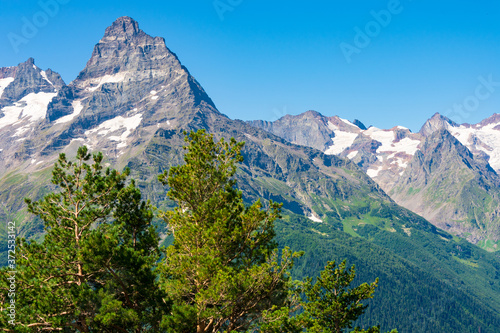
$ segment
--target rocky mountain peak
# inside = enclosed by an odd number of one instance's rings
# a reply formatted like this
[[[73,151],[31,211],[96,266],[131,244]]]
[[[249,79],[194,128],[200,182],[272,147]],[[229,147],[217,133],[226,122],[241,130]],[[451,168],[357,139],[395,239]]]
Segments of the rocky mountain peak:
[[[135,36],[140,33],[143,33],[143,31],[139,29],[139,24],[134,20],[130,17],[124,16],[115,20],[112,25],[108,27],[105,31],[104,38],[115,37],[122,38]]]
[[[356,119],[354,119],[353,124],[360,128],[362,130],[367,130],[367,128],[360,120]]]
[[[130,17],[120,17],[110,26],[106,29],[103,37],[95,46],[92,55],[85,68],[79,75],[74,82],[75,85],[87,88],[97,82],[89,82],[88,80],[105,77],[105,82],[115,82],[128,80],[132,75],[136,78],[137,75],[154,78],[172,71],[179,72],[184,71],[176,55],[167,48],[164,39],[159,37],[152,37],[139,29],[139,24]]]
[[[314,110],[309,110],[302,114],[306,118],[314,119],[312,118],[320,118],[324,116],[320,113]]]
[[[147,127],[155,131],[161,126],[171,129],[187,122],[174,120],[182,118],[188,119],[199,118],[218,112],[213,103],[201,86],[181,63],[175,54],[168,49],[163,38],[151,36],[141,30],[138,23],[130,17],[120,17],[106,29],[104,35],[95,46],[91,57],[76,79],[58,93],[48,106],[45,126],[60,124],[69,129],[53,139],[47,150],[70,143],[72,139],[76,138],[88,145],[104,151],[125,149],[128,141],[133,140],[132,129]],[[107,131],[109,141],[104,141],[98,129],[108,127],[117,128],[115,132]],[[124,140],[118,141],[114,139],[122,136]]]
[[[486,126],[492,124],[499,124],[500,122],[500,114],[496,113],[491,116],[483,120],[478,124],[477,123],[476,127],[481,127]]]
[[[424,136],[428,136],[430,135],[437,130],[442,129],[448,129],[449,126],[456,127],[460,126],[459,125],[448,118],[439,114],[440,113],[436,113],[428,120],[427,120],[420,130],[419,133]]]
[[[5,82],[7,84],[0,86],[3,91],[0,95],[0,107],[6,106],[21,99],[26,96],[32,93],[36,94],[41,93],[54,93],[61,89],[65,84],[60,75],[50,69],[44,71],[35,65],[35,61],[33,58],[29,58],[24,62],[15,67],[0,68],[0,79],[10,78],[10,80]]]

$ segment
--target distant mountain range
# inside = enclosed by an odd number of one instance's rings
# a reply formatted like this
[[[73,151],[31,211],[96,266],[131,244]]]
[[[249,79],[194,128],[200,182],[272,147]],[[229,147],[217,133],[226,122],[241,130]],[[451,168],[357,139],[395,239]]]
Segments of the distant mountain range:
[[[380,277],[380,289],[360,325],[381,323],[384,329],[397,327],[400,332],[495,332],[500,325],[500,258],[454,235],[458,235],[490,250],[495,250],[498,241],[497,206],[498,177],[495,171],[500,165],[493,136],[497,130],[494,118],[475,126],[458,125],[438,115],[427,122],[419,134],[402,127],[385,130],[367,128],[359,121],[350,122],[337,117],[325,117],[312,110],[298,116],[286,116],[274,122],[233,120],[218,111],[215,104],[174,53],[168,49],[163,38],[148,36],[131,17],[121,17],[107,28],[86,66],[71,83],[66,84],[55,71],[39,69],[32,58],[14,67],[0,68],[0,200],[4,206],[0,216],[3,221],[16,220],[20,236],[37,239],[44,234],[41,222],[27,213],[23,197],[37,199],[56,188],[50,182],[52,166],[61,152],[73,157],[79,146],[85,144],[95,151],[102,151],[109,166],[120,170],[129,166],[144,196],[163,209],[171,209],[173,204],[166,197],[167,189],[158,182],[157,175],[172,166],[182,162],[184,131],[205,129],[217,138],[234,138],[245,142],[243,162],[237,172],[238,186],[247,202],[262,198],[283,203],[283,219],[276,224],[277,239],[280,245],[307,252],[295,267],[294,276],[315,275],[323,268],[327,260],[347,260],[356,264],[360,280],[365,281]],[[5,264],[6,228],[1,228],[0,235],[1,264]],[[167,244],[169,240],[164,226],[157,222]],[[432,224],[414,212],[428,217]]]
[[[475,125],[465,124],[459,125],[444,116],[436,114],[426,122],[418,133],[413,133],[407,128],[400,126],[385,130],[372,127],[366,128],[358,119],[352,122],[338,117],[326,117],[312,110],[296,116],[286,116],[273,122],[256,120],[248,123],[253,126],[264,129],[293,143],[316,148],[330,154],[348,158],[359,166],[397,203],[424,217],[437,226],[491,251],[497,251],[500,238],[500,179],[497,174],[500,170],[500,115],[496,114]]]

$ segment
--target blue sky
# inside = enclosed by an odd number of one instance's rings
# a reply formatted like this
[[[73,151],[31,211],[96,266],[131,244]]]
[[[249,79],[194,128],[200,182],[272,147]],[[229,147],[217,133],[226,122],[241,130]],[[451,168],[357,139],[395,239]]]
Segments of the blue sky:
[[[30,57],[35,58],[36,64],[44,69],[49,67],[61,74],[67,83],[74,79],[90,57],[93,47],[103,35],[105,29],[118,17],[127,15],[138,21],[142,30],[151,35],[164,37],[168,46],[203,86],[221,111],[232,118],[275,120],[286,113],[297,114],[313,109],[329,116],[337,115],[352,120],[356,118],[368,125],[386,128],[401,124],[417,132],[424,121],[437,112],[449,116],[458,122],[475,123],[500,110],[500,2],[402,0],[366,1],[338,0],[318,1],[208,0],[158,1],[0,0],[0,67],[16,65]],[[37,31],[26,34],[26,22],[38,24]],[[58,3],[58,8],[52,13],[41,4]],[[13,36],[23,37],[23,43],[13,46]]]

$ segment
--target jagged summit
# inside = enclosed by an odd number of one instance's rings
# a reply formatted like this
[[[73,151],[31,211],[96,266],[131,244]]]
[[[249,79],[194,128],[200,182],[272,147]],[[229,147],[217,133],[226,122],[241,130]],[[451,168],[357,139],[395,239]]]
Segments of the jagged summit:
[[[45,154],[70,145],[85,144],[94,149],[112,152],[113,156],[123,156],[130,143],[137,139],[141,130],[153,135],[156,131],[177,128],[196,119],[199,124],[204,124],[215,114],[220,114],[212,101],[201,86],[182,64],[176,55],[168,49],[163,38],[151,36],[139,29],[139,23],[127,16],[119,18],[106,29],[104,35],[95,46],[91,57],[76,79],[59,91],[51,100],[44,113],[44,122],[39,124],[48,138],[39,141],[36,149]]]
[[[360,120],[356,119],[354,119],[353,124],[360,128],[362,130],[367,130],[367,128]]]
[[[110,27],[106,28],[104,36],[95,46],[92,55],[85,68],[79,75],[75,82],[76,85],[87,84],[86,80],[99,77],[107,76],[116,76],[113,78],[107,78],[115,81],[126,76],[128,71],[134,75],[138,72],[146,72],[147,76],[155,77],[162,73],[163,74],[169,70],[180,71],[182,67],[176,55],[167,48],[164,39],[160,37],[152,37],[139,29],[139,24],[131,18],[126,16],[118,18]]]
[[[138,22],[131,18],[132,17],[124,16],[115,20],[105,31],[104,38],[111,37],[121,37],[121,38],[134,36],[144,32],[141,29],[140,31]]]
[[[421,134],[424,136],[427,136],[431,134],[435,131],[441,129],[447,129],[450,125],[453,127],[458,127],[459,125],[448,118],[438,113],[435,113],[422,127],[419,132]]]
[[[481,127],[493,124],[497,125],[500,124],[500,114],[496,113],[493,114],[493,115],[483,120],[479,123],[474,126],[479,127]]]
[[[61,89],[65,84],[60,75],[50,69],[44,71],[35,65],[35,60],[32,58],[28,58],[27,60],[14,67],[10,67],[0,68],[0,108],[10,105],[13,103],[18,101],[30,94],[47,93],[54,93]]]

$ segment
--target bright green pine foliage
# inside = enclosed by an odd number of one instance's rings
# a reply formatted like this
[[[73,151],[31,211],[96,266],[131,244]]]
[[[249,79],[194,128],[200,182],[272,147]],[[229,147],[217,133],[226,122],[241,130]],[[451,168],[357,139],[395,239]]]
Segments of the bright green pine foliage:
[[[377,286],[378,278],[372,284],[364,283],[356,287],[352,287],[351,284],[355,278],[355,271],[354,264],[351,268],[347,268],[345,259],[337,268],[335,261],[328,262],[326,266],[314,284],[312,278],[306,278],[303,285],[303,292],[305,296],[305,300],[302,304],[304,311],[301,315],[306,323],[307,328],[307,332],[316,333],[341,333],[347,328],[352,328],[352,323],[355,321],[364,313],[367,306],[360,303],[364,300],[373,298],[374,291]],[[365,330],[355,329],[354,332],[362,332],[373,333],[380,332],[380,328],[377,326]]]
[[[5,329],[17,332],[55,331],[62,330],[69,332],[156,332],[162,317],[168,307],[155,283],[155,275],[152,269],[159,258],[158,243],[159,238],[151,223],[153,216],[151,206],[141,200],[141,194],[134,184],[126,185],[128,170],[123,173],[108,169],[103,171],[102,154],[95,154],[91,166],[87,162],[92,158],[85,147],[80,147],[75,162],[68,161],[62,153],[53,171],[52,182],[61,188],[60,193],[51,193],[38,203],[27,200],[30,212],[37,215],[43,220],[46,233],[44,240],[40,243],[20,239],[17,243],[17,267],[16,324],[15,329],[7,323],[8,318],[2,313],[0,325]],[[5,290],[7,269],[1,269],[1,287]],[[8,300],[2,291],[1,305],[4,309]]]
[[[283,332],[294,333],[338,333],[347,332],[364,312],[368,306],[360,303],[364,300],[372,299],[378,280],[370,284],[363,283],[356,287],[351,286],[356,278],[354,265],[347,270],[345,259],[337,268],[334,260],[328,262],[325,268],[316,279],[314,283],[312,277],[305,278],[303,282],[295,281],[289,284],[289,294],[286,306],[280,308],[276,307],[271,311],[266,311],[264,315],[264,322],[259,333],[279,333]],[[365,330],[357,327],[350,333],[380,333],[380,326],[374,326]],[[397,333],[396,328],[389,333]]]
[[[241,150],[243,143],[238,143],[234,140],[214,142],[213,136],[201,131],[189,133],[185,140],[189,143],[184,159],[185,164],[173,167],[158,178],[162,183],[170,186],[169,198],[177,203],[175,210],[161,213],[175,241],[167,248],[165,257],[160,266],[162,288],[174,299],[174,317],[168,317],[164,324],[172,328],[170,332],[243,332],[261,319],[262,312],[276,305],[282,305],[286,298],[289,278],[288,274],[293,258],[298,255],[285,250],[280,261],[274,240],[274,220],[280,217],[280,205],[270,201],[268,210],[263,210],[260,200],[245,208],[241,192],[236,189],[234,177],[237,163],[242,161]]]

